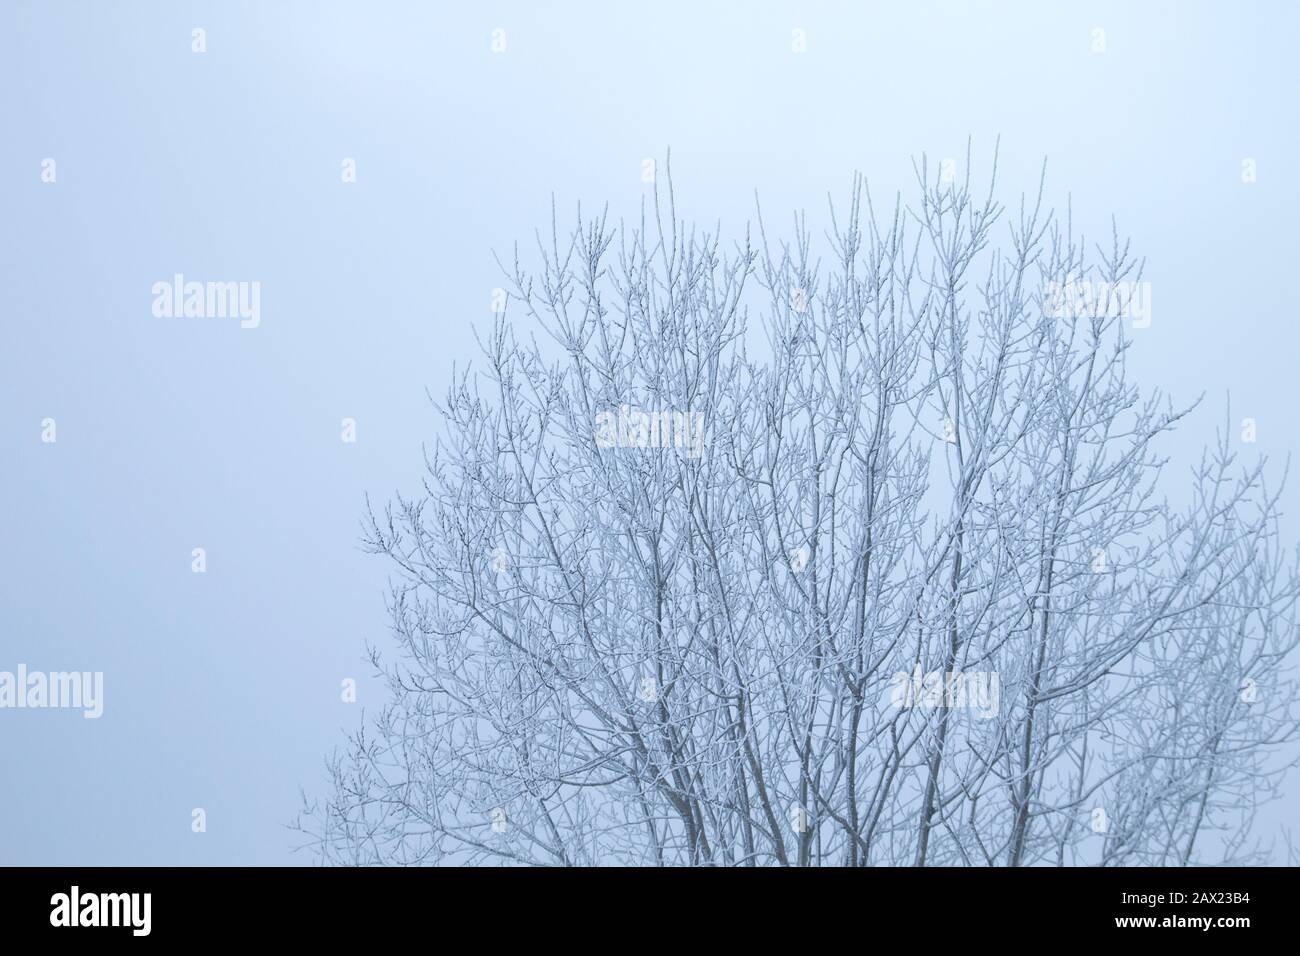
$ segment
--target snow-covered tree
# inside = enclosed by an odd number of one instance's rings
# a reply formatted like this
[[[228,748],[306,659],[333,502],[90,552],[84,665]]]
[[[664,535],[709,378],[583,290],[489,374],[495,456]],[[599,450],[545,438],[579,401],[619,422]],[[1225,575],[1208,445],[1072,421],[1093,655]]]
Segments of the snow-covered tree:
[[[298,823],[324,861],[351,864],[903,865],[1172,864],[1253,860],[1252,808],[1273,794],[1294,750],[1297,561],[1278,539],[1276,493],[1260,463],[1242,466],[1225,431],[1188,476],[1167,468],[1158,446],[1186,413],[1127,377],[1128,328],[1141,324],[1142,268],[1117,237],[1095,248],[1043,207],[1043,183],[1009,215],[988,191],[934,172],[919,161],[916,201],[877,208],[859,179],[817,243],[800,216],[787,240],[776,240],[764,219],[735,243],[679,220],[670,184],[631,226],[581,216],[566,233],[555,219],[528,267],[517,252],[505,266],[511,303],[482,337],[482,365],[455,373],[421,493],[369,512],[365,543],[392,563],[393,659],[371,650],[392,698],[331,763],[332,793],[307,805]]]

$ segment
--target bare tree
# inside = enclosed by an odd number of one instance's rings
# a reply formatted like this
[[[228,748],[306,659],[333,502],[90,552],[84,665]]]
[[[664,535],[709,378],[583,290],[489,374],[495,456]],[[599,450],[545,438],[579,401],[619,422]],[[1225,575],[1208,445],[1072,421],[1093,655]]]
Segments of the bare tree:
[[[1278,542],[1277,495],[1260,464],[1242,468],[1226,430],[1191,473],[1187,506],[1169,505],[1160,439],[1187,413],[1128,381],[1125,358],[1142,268],[1117,237],[1095,249],[1043,206],[1043,183],[1010,217],[995,199],[996,157],[985,194],[917,164],[918,202],[878,210],[860,178],[816,251],[802,216],[785,242],[771,238],[760,211],[757,234],[734,244],[679,221],[670,185],[632,227],[578,214],[573,230],[538,236],[535,268],[505,264],[513,305],[482,340],[483,368],[455,373],[422,493],[368,513],[365,544],[393,562],[394,663],[370,651],[392,700],[331,762],[332,794],[307,804],[297,823],[325,862],[345,863],[868,865],[1182,864],[1259,859],[1249,825],[1294,758],[1297,559]]]

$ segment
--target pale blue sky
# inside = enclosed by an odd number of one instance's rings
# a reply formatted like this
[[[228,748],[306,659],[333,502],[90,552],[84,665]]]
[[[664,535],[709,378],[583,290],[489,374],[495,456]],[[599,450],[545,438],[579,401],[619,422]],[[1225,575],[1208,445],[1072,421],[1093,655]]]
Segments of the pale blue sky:
[[[361,715],[338,698],[341,678],[364,675],[363,642],[385,644],[384,565],[356,549],[363,499],[418,487],[422,445],[436,428],[424,391],[442,392],[453,361],[469,356],[499,277],[492,257],[546,222],[551,196],[633,215],[644,193],[640,162],[672,147],[680,213],[741,235],[757,189],[775,222],[799,206],[816,213],[861,170],[883,195],[909,185],[912,155],[963,157],[969,134],[982,167],[1001,133],[1003,199],[1035,186],[1042,157],[1049,157],[1049,198],[1098,234],[1113,213],[1148,262],[1154,324],[1135,336],[1134,373],[1182,400],[1209,399],[1168,447],[1180,467],[1212,436],[1230,389],[1236,415],[1259,420],[1258,451],[1281,461],[1295,444],[1298,215],[1295,39],[1300,7],[1282,3],[493,3],[473,5],[397,3],[5,2],[0,9],[0,420],[0,666],[105,671],[105,716],[88,722],[75,712],[0,712],[0,864],[309,863],[289,851],[299,788],[323,790],[323,759]],[[154,318],[150,286],[178,272],[197,279],[261,281],[261,326]],[[1300,817],[1298,779],[1288,801],[1260,819],[1263,836]],[[358,419],[358,444],[339,442],[340,419]],[[191,548],[207,548],[208,573],[190,573]],[[208,833],[190,833],[191,808],[207,809]],[[57,419],[58,443],[40,443],[40,421]],[[207,29],[207,53],[191,53],[191,28]],[[1257,161],[1258,183],[1241,183],[1242,159]],[[356,159],[358,182],[341,183],[342,159]],[[57,183],[40,182],[44,158],[57,160]],[[807,53],[791,53],[792,29],[806,30]],[[492,29],[506,30],[506,53],[490,52]],[[378,688],[362,683],[362,705],[380,704]],[[1106,53],[1090,51],[1096,27],[1106,30]]]

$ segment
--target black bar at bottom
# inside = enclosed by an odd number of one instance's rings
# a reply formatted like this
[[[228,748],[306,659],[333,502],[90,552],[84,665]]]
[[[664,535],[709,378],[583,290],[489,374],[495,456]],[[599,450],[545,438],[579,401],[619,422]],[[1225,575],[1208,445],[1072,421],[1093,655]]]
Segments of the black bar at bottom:
[[[816,932],[804,945],[851,927],[865,950],[901,935],[917,944],[981,939],[988,943],[1036,935],[1041,944],[1055,946],[1102,938],[1182,946],[1193,939],[1223,947],[1291,937],[1299,921],[1292,903],[1295,868],[986,870],[892,869],[826,870],[623,870],[542,872],[524,869],[113,868],[0,868],[0,931],[7,943],[34,938],[50,942],[74,935],[79,945],[150,939],[184,943],[273,941],[374,944],[390,933],[416,933],[436,946],[517,939],[536,945],[579,945],[585,951],[678,940],[760,941],[770,932]],[[590,936],[603,926],[631,935]]]

